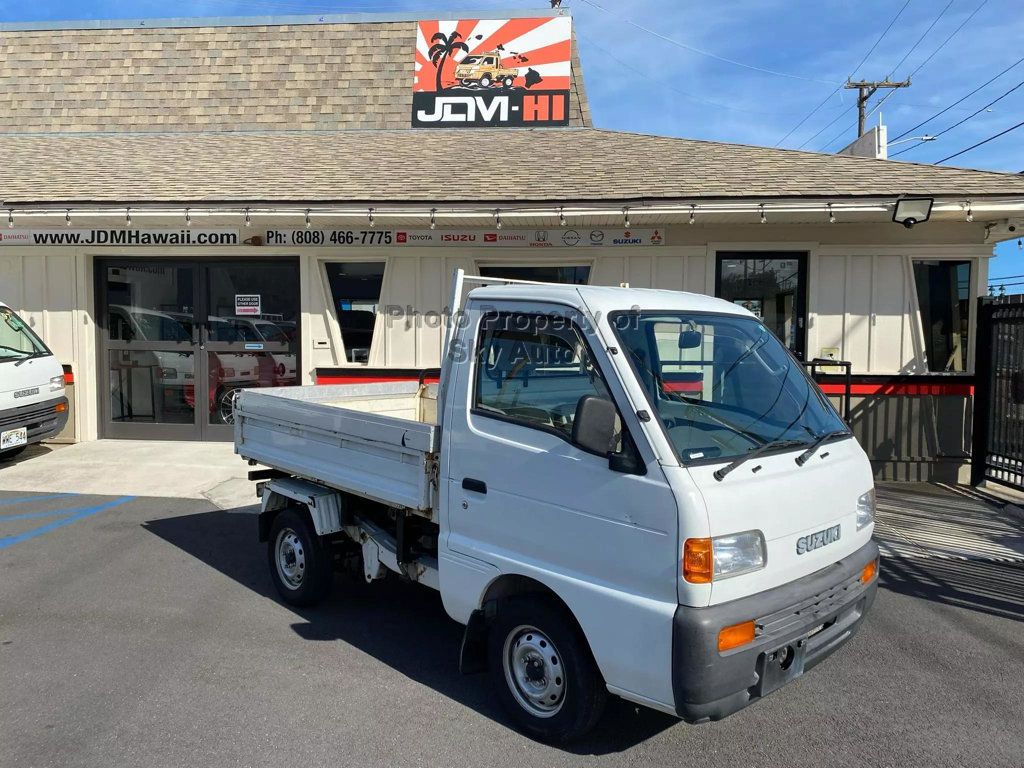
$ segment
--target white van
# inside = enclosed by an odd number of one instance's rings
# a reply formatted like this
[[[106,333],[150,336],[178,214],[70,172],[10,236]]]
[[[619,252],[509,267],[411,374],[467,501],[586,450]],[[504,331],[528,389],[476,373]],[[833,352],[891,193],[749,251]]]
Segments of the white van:
[[[65,395],[65,382],[62,366],[38,336],[7,305],[0,302],[0,462],[11,459],[28,445],[58,434],[66,424],[68,416],[68,401]]]

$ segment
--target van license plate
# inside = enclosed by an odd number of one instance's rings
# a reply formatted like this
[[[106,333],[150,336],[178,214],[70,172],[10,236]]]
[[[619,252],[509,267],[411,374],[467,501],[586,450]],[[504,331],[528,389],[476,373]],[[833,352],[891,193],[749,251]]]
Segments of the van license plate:
[[[7,431],[0,433],[0,451],[6,450],[22,446],[27,444],[27,428],[24,427]]]

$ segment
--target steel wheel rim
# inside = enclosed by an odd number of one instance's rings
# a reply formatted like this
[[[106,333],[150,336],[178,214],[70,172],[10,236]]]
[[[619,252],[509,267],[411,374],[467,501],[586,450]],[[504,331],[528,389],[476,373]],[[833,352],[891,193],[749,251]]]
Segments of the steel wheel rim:
[[[521,707],[535,717],[548,718],[555,716],[564,706],[566,690],[566,678],[560,655],[548,636],[531,626],[521,625],[512,630],[506,637],[503,652],[503,665],[506,682],[513,696]]]
[[[285,528],[278,534],[275,545],[275,561],[279,578],[287,588],[295,590],[301,587],[306,566],[303,542],[291,528]]]

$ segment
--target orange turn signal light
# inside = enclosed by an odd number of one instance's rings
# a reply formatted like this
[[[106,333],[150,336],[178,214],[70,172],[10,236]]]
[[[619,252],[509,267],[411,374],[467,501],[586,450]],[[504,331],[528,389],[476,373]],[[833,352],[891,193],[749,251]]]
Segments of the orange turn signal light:
[[[869,583],[874,576],[876,575],[878,567],[878,562],[876,558],[867,564],[863,569],[860,576],[860,581],[865,584]]]
[[[752,642],[755,638],[755,622],[751,620],[723,628],[719,633],[718,638],[718,649],[720,653]]]
[[[67,404],[63,402],[56,404],[55,408],[55,412],[60,413],[67,411]]]
[[[683,551],[682,565],[683,577],[687,582],[700,584],[711,583],[713,574],[713,559],[712,542],[710,538],[692,538],[685,541]]]

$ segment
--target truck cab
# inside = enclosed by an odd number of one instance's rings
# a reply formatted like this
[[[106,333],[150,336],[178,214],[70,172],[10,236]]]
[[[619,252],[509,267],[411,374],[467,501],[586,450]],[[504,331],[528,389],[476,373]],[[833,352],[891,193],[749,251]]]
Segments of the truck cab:
[[[489,671],[497,695],[524,731],[547,741],[577,738],[594,726],[609,693],[695,722],[720,719],[774,691],[820,662],[854,634],[875,597],[879,551],[873,543],[874,493],[869,461],[842,419],[785,346],[749,311],[716,298],[666,291],[506,282],[473,289],[449,325],[450,337],[438,387],[336,391],[323,395],[323,403],[345,413],[308,411],[309,459],[290,457],[302,428],[287,421],[292,408],[310,408],[308,394],[243,393],[236,422],[236,451],[299,477],[296,487],[279,486],[287,498],[311,498],[308,484],[336,492],[337,523],[317,496],[308,533],[292,516],[284,538],[274,510],[289,504],[265,488],[262,522],[275,581],[285,599],[308,596],[310,559],[306,559],[296,588],[295,552],[312,552],[335,525],[355,543],[368,581],[390,570],[439,589],[447,613],[467,627],[462,650],[463,671]],[[363,438],[367,452],[331,457],[324,434],[328,423],[346,434],[349,450]],[[416,460],[426,481],[412,489]],[[391,469],[384,467],[385,444],[392,445]],[[428,397],[434,409],[413,406]]]
[[[58,434],[66,424],[68,416],[68,401],[65,395],[64,369],[43,342],[25,322],[7,305],[0,301],[0,462],[10,460],[23,451],[28,445]]]

